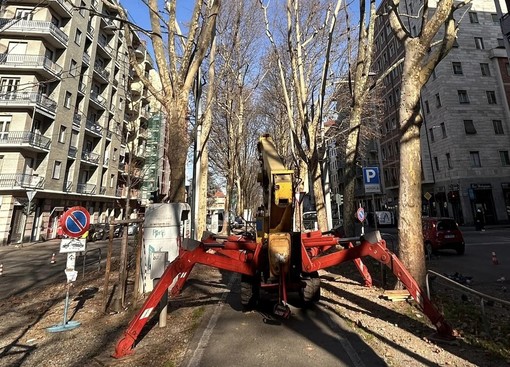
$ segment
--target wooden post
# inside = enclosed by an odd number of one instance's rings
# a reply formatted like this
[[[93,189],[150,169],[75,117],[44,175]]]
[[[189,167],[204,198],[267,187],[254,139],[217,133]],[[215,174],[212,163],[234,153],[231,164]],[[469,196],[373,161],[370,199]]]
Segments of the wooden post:
[[[107,252],[107,258],[105,272],[105,276],[103,292],[103,300],[102,304],[103,312],[106,313],[108,300],[109,276],[110,278],[111,261],[113,248],[114,222],[113,218],[110,218],[109,237],[108,247]]]
[[[135,261],[135,275],[134,279],[133,302],[135,306],[140,294],[139,291],[140,278],[141,258],[143,239],[143,235],[144,229],[141,225],[138,234],[138,239],[136,247],[135,256],[136,256]]]

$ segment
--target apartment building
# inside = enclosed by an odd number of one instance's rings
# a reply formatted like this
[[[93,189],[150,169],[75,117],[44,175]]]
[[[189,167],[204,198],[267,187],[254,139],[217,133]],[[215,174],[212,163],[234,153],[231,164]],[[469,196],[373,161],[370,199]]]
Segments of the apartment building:
[[[116,14],[99,0],[8,0],[3,2],[0,17],[0,244],[54,238],[59,217],[67,207],[81,205],[89,210],[93,222],[105,222],[109,216],[120,217],[126,200],[133,200],[132,207],[139,208],[144,204],[139,186],[128,187],[125,176],[138,174],[132,163],[143,164],[143,160],[135,159],[144,156],[148,111],[144,96],[130,68],[127,56],[128,47],[122,27],[108,16]],[[142,48],[140,58],[148,71],[152,64],[145,61],[146,51]],[[130,165],[130,171],[125,171],[126,164]]]
[[[462,9],[455,14],[457,20],[464,15],[459,28],[456,44],[449,54],[438,66],[422,91],[421,104],[424,120],[421,132],[423,214],[454,217],[459,223],[472,224],[476,209],[482,209],[487,223],[508,222],[510,213],[510,123],[509,102],[510,70],[499,21],[500,17],[492,0],[474,0],[465,15]],[[380,143],[383,185],[385,190],[385,204],[398,210],[399,167],[399,127],[398,114],[402,68],[402,64],[385,77],[382,94],[385,104]],[[376,23],[376,46],[374,68],[380,75],[403,56],[403,49],[392,33],[387,16],[382,15]],[[404,1],[401,8],[408,14],[417,15],[420,8],[419,1]],[[416,35],[419,30],[416,22],[420,17],[407,17],[405,23],[412,35]],[[384,3],[379,8],[379,14],[383,13]],[[504,14],[507,8],[502,4]]]

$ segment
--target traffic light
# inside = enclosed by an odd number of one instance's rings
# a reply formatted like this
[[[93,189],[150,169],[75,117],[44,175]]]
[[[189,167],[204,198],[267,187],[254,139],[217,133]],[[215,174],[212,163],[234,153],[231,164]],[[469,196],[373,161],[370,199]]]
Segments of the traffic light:
[[[28,215],[29,215],[35,212],[36,207],[36,203],[32,201],[27,201],[23,206],[23,214]]]

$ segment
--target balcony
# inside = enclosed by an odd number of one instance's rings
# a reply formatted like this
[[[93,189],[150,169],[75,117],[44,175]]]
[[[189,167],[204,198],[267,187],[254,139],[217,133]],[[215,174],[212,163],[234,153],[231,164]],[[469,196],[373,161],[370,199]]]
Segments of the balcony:
[[[141,81],[137,81],[131,83],[130,89],[133,96],[140,96],[143,90],[143,84]]]
[[[80,82],[78,86],[78,92],[83,95],[85,94],[86,90],[86,84],[82,82]]]
[[[95,91],[91,91],[90,96],[90,101],[94,103],[97,109],[98,108],[104,110],[105,110],[106,106],[106,99]]]
[[[40,189],[43,188],[44,178],[39,176],[36,174],[0,174],[0,188],[4,189],[7,188],[13,189],[20,188],[36,188]]]
[[[67,48],[68,36],[61,30],[52,23],[48,21],[42,21],[18,19],[14,19],[0,18],[0,31],[3,37],[22,34],[23,35],[34,35],[39,36],[56,48]]]
[[[77,127],[80,127],[81,125],[82,114],[76,113],[73,116],[73,125]]]
[[[76,192],[78,193],[87,194],[91,195],[96,193],[96,185],[92,184],[80,183],[76,185],[78,186],[77,187]]]
[[[41,134],[29,131],[8,131],[10,132],[0,133],[0,147],[3,149],[7,148],[10,146],[17,149],[21,148],[28,148],[28,150],[36,152],[47,151],[50,149],[51,140]]]
[[[64,181],[64,185],[63,190],[65,192],[71,192],[72,190],[72,181]]]
[[[83,55],[83,63],[87,65],[90,65],[90,55],[86,52],[84,52]]]
[[[43,95],[38,93],[16,92],[10,92],[6,93],[0,94],[0,106],[5,107],[20,107],[24,108],[28,107],[32,108],[35,107],[37,111],[41,113],[50,118],[55,118],[55,114],[57,106],[57,103],[51,99]]]
[[[76,159],[77,155],[78,148],[73,146],[70,146],[68,152],[68,157],[74,159]]]
[[[108,41],[106,39],[99,37],[98,41],[98,45],[101,47],[97,48],[102,51],[107,57],[111,58],[113,53],[113,48],[108,45]]]
[[[150,117],[150,113],[148,109],[142,109],[140,112],[140,113],[139,117],[144,120],[148,120]]]
[[[94,66],[94,72],[96,72],[103,84],[107,84],[110,76],[110,72],[105,69],[104,67],[99,64],[96,63]]]
[[[146,51],[144,47],[140,45],[135,50],[135,55],[137,60],[142,62],[145,57]]]
[[[72,7],[68,4],[66,0],[46,0],[44,5],[50,8],[53,12],[57,14],[63,18],[72,18]],[[23,5],[33,5],[37,6],[41,5],[41,0],[23,0]],[[11,3],[18,6],[19,0],[7,0],[7,4]]]
[[[15,68],[16,71],[23,70],[33,70],[39,73],[45,78],[60,78],[62,71],[62,67],[43,55],[19,55],[6,53],[2,53],[0,56],[0,70],[7,70]]]
[[[81,157],[82,161],[86,162],[91,164],[98,165],[100,160],[100,155],[91,152],[83,151]]]
[[[106,193],[107,188],[103,186],[101,186],[100,191],[100,195],[105,195]]]
[[[113,33],[116,28],[117,28],[113,20],[109,18],[112,16],[103,12],[101,17],[100,15],[100,19],[103,26],[104,24],[104,30],[109,33]]]
[[[94,37],[94,29],[95,31],[94,27],[93,27],[89,24],[87,28],[87,36],[92,40]]]
[[[87,130],[97,136],[100,137],[102,136],[102,132],[103,128],[98,124],[88,119],[86,121],[86,130]]]

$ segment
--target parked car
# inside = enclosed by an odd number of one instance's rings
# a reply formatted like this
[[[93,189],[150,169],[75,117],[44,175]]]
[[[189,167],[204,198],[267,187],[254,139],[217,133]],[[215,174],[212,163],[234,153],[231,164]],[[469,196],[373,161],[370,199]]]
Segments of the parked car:
[[[87,241],[96,241],[105,239],[108,235],[108,231],[109,225],[107,224],[95,223],[97,224],[91,224],[88,231]]]
[[[463,255],[465,252],[465,244],[463,235],[456,222],[453,218],[429,217],[425,217],[422,219],[422,223],[425,251],[426,255],[430,256],[433,253],[445,249],[452,249],[456,251],[458,255]]]
[[[316,230],[317,228],[317,215],[316,211],[310,211],[308,212],[304,212],[303,215],[303,225],[305,230]]]
[[[134,235],[138,233],[139,229],[139,224],[137,223],[133,223],[128,225],[128,235]]]
[[[114,228],[114,232],[113,234],[114,238],[122,237],[123,231],[123,225],[117,224]]]

